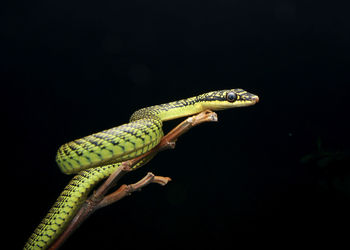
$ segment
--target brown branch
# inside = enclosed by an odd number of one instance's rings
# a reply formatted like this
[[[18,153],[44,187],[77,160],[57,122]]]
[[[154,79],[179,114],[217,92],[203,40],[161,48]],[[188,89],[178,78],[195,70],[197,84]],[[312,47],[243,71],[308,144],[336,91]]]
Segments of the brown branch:
[[[65,230],[50,247],[50,249],[58,249],[72,233],[95,211],[98,209],[116,202],[135,191],[151,183],[157,183],[161,185],[166,185],[171,179],[168,177],[155,176],[151,173],[149,173],[142,179],[136,183],[129,185],[123,185],[116,191],[106,196],[106,193],[119,181],[121,177],[132,170],[132,167],[149,155],[155,154],[162,150],[174,148],[176,140],[182,135],[195,126],[205,122],[213,122],[217,121],[217,114],[209,110],[208,110],[188,118],[177,126],[161,139],[160,143],[156,147],[142,155],[130,160],[123,162],[119,168],[111,175],[109,177],[83,204]]]
[[[168,177],[159,176],[155,176],[153,173],[149,172],[146,176],[136,183],[128,185],[123,184],[118,190],[104,197],[104,199],[96,206],[96,210],[109,205],[116,202],[125,197],[130,195],[134,192],[137,191],[151,183],[155,183],[159,184],[163,186],[167,184],[172,179]]]

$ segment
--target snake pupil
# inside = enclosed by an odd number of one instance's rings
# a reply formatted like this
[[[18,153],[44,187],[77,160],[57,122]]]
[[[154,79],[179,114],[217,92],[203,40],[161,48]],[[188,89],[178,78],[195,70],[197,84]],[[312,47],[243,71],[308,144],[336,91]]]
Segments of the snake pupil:
[[[227,101],[232,102],[233,102],[237,99],[237,95],[233,92],[228,92],[226,97]]]

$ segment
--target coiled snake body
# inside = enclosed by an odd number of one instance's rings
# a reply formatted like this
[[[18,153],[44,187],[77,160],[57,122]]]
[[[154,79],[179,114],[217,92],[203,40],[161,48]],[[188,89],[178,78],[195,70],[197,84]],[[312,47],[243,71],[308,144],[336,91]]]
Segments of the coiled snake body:
[[[103,179],[109,176],[119,167],[121,162],[131,159],[137,156],[141,155],[150,150],[158,144],[163,136],[162,125],[163,121],[170,120],[195,114],[203,111],[207,109],[215,110],[219,110],[237,107],[253,105],[259,100],[257,96],[249,93],[241,89],[232,89],[228,90],[214,91],[197,96],[165,104],[152,106],[138,110],[131,117],[129,123],[93,134],[62,145],[59,149],[56,158],[57,163],[63,173],[69,174],[77,173],[65,188],[46,216],[32,234],[24,247],[26,249],[43,249],[48,247],[61,234],[94,186]],[[135,168],[145,164],[148,159],[137,164]]]

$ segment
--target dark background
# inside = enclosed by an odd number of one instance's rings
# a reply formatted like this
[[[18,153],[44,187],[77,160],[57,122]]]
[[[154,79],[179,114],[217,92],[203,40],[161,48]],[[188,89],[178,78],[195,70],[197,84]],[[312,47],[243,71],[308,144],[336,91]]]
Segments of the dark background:
[[[197,95],[208,91],[240,87],[259,96],[261,101],[253,107],[218,112],[219,122],[215,124],[205,124],[194,129],[180,139],[175,150],[162,152],[148,165],[124,178],[122,183],[133,183],[150,171],[174,179],[166,186],[151,185],[118,203],[97,212],[68,240],[63,249],[90,247],[99,248],[115,248],[138,247],[143,245],[182,246],[192,243],[202,246],[234,243],[243,233],[254,239],[260,235],[275,238],[285,236],[296,239],[302,236],[345,236],[349,234],[350,184],[348,157],[349,147],[349,100],[350,33],[349,6],[339,1],[226,1],[222,0],[208,1],[12,1],[4,4],[0,11],[1,35],[0,71],[1,75],[3,142],[7,150],[2,155],[2,180],[10,181],[5,190],[6,213],[12,221],[6,225],[8,237],[16,235],[10,246],[21,248],[29,236],[71,177],[61,174],[54,161],[57,148],[65,142],[127,122],[130,115],[139,108]],[[177,124],[178,120],[165,124],[165,132]]]

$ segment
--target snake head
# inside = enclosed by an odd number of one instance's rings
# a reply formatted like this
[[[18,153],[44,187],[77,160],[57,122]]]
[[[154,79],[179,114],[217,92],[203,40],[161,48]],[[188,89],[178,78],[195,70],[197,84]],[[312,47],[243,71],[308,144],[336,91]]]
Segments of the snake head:
[[[250,106],[255,104],[259,101],[259,97],[246,91],[242,89],[232,89],[228,90],[214,91],[199,96],[200,101],[204,108],[214,110],[220,110],[238,107]]]

